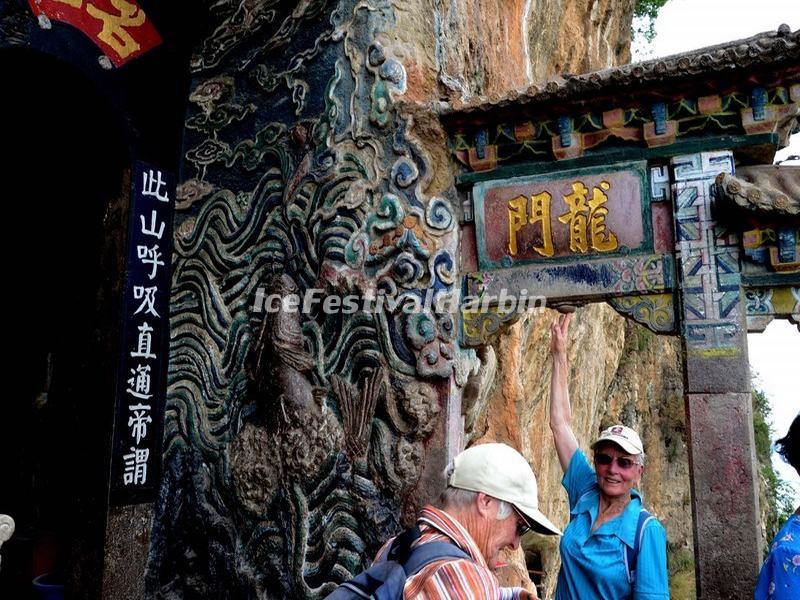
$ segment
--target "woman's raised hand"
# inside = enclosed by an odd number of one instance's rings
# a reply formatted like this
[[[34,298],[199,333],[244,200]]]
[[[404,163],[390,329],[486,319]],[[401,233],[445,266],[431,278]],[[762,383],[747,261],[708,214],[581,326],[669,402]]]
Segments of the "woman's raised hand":
[[[559,315],[555,322],[551,326],[551,340],[550,347],[552,359],[552,368],[550,394],[550,427],[554,437],[554,443],[562,470],[566,472],[573,456],[577,450],[578,444],[571,426],[571,410],[568,387],[568,376],[569,370],[567,350],[568,332],[572,314],[568,313]]]
[[[569,325],[572,319],[573,313],[560,314],[557,318],[551,325],[551,335],[550,350],[552,355],[566,355],[567,351],[567,342]]]

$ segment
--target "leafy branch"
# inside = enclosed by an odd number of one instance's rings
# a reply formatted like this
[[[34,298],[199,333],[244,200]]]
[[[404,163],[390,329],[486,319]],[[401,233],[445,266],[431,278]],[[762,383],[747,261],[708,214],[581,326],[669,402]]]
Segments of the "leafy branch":
[[[655,36],[655,21],[660,10],[668,0],[636,0],[634,8],[634,21],[636,24],[634,27],[634,33],[638,35],[642,35],[648,42],[653,40]]]

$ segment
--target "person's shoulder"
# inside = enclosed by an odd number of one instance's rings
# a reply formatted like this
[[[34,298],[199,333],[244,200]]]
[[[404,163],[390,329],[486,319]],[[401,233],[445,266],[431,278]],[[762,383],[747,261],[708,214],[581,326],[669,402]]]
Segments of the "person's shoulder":
[[[644,519],[640,533],[641,538],[648,538],[652,540],[666,541],[666,530],[664,526],[657,516],[650,511],[643,508],[640,514],[642,519]]]
[[[469,558],[445,558],[441,560],[433,562],[430,566],[434,567],[434,570],[445,569],[450,569],[473,572],[478,572],[482,574],[488,574],[494,577],[488,567],[481,565]]]
[[[388,552],[391,545],[394,541],[396,537],[392,537],[383,544],[375,556],[372,565],[382,561]]]
[[[666,530],[663,524],[657,515],[646,509],[642,509],[647,512],[646,523],[645,521],[644,527],[648,530],[665,534]]]
[[[581,448],[577,448],[573,454],[571,458],[569,463],[568,468],[580,468],[585,465],[589,465],[588,459],[585,452]]]
[[[594,480],[594,471],[585,453],[579,447],[573,455],[564,474],[563,481],[571,481],[582,480],[588,478]]]
[[[647,526],[654,526],[663,527],[663,525],[658,514],[643,504],[640,499],[640,504],[641,508],[642,516],[647,522]]]
[[[431,563],[409,579],[406,590],[407,596],[411,590],[411,597],[429,586],[443,587],[453,593],[469,595],[479,590],[499,590],[499,585],[495,576],[488,568],[466,558],[445,559]]]
[[[783,526],[774,539],[770,549],[774,553],[779,552],[783,554],[796,554],[800,553],[800,516],[792,515],[787,523]]]
[[[445,559],[441,561],[437,561],[431,564],[431,574],[454,573],[458,573],[465,581],[473,581],[478,580],[493,585],[497,585],[497,580],[493,573],[487,567],[467,558],[458,558],[456,559]]]

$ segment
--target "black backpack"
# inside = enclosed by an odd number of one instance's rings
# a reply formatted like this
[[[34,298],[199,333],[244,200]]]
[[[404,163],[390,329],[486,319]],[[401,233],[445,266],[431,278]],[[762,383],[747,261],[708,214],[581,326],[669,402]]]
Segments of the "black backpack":
[[[430,542],[419,545],[412,549],[411,544],[420,537],[419,527],[413,527],[395,538],[389,550],[383,558],[350,580],[338,586],[325,600],[371,599],[380,600],[401,600],[407,578],[413,575],[432,562],[444,559],[465,559],[472,560],[470,556],[450,542]]]

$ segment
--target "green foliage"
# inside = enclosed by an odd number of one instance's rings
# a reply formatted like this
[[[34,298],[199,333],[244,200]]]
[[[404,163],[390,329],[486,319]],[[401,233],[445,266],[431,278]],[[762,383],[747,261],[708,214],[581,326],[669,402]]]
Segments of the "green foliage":
[[[680,547],[676,547],[668,543],[668,553],[667,557],[669,577],[670,593],[671,600],[696,600],[694,556],[690,549]]]
[[[756,452],[758,460],[763,464],[770,464],[770,458],[772,447],[771,436],[772,432],[767,420],[771,414],[771,410],[768,399],[762,390],[754,388],[752,395],[753,411],[753,420],[755,439]]]
[[[694,569],[694,555],[690,549],[683,547],[677,547],[668,542],[668,555],[667,559],[669,575],[671,576],[682,571]]]
[[[690,570],[681,571],[670,577],[669,581],[670,589],[670,598],[673,600],[697,600],[696,591],[695,574],[693,566]]]
[[[639,23],[633,33],[641,35],[648,41],[652,41],[655,36],[654,24],[659,11],[668,0],[637,0],[634,9],[634,17]]]
[[[763,391],[754,387],[752,395],[753,411],[753,422],[755,438],[755,448],[760,467],[762,486],[765,502],[765,525],[767,546],[782,525],[794,511],[791,501],[791,487],[774,469],[771,462],[772,440],[773,433],[768,421],[771,411],[768,398]]]
[[[634,9],[634,16],[638,18],[644,18],[655,19],[659,10],[665,5],[668,0],[637,0]]]
[[[668,463],[673,463],[681,456],[684,445],[685,417],[684,400],[682,396],[675,394],[670,394],[662,406],[661,434],[663,438],[666,451],[666,455]]]
[[[771,466],[762,466],[761,472],[765,485],[767,506],[765,527],[766,531],[767,546],[775,536],[782,526],[789,518],[795,510],[790,500],[792,490],[788,483],[779,476]],[[769,547],[764,547],[766,552]]]
[[[656,335],[648,329],[644,327],[637,328],[637,350],[640,352],[646,350]]]
[[[625,328],[624,344],[620,361],[620,367],[634,360],[640,360],[642,359],[634,355],[638,352],[644,352],[650,347],[652,342],[655,338],[655,334],[645,327],[631,321],[626,321]]]

